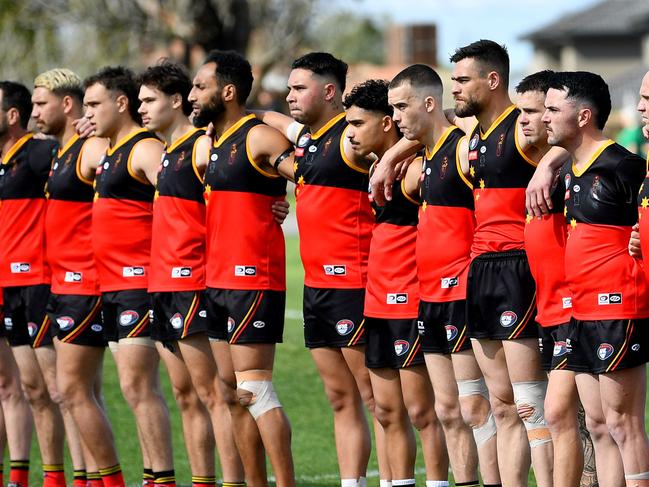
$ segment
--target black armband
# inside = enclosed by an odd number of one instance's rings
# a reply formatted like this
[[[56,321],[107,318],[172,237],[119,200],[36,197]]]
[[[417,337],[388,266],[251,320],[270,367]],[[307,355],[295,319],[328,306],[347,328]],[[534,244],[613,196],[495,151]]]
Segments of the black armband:
[[[275,160],[273,164],[273,167],[277,172],[279,164],[284,160],[289,157],[293,154],[295,149],[291,147],[278,156],[276,160]]]

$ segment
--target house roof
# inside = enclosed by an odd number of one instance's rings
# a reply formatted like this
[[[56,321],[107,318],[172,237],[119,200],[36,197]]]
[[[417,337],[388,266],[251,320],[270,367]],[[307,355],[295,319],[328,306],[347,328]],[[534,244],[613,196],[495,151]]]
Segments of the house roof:
[[[601,37],[623,35],[637,35],[649,32],[649,0],[605,0],[597,3],[588,8],[566,15],[553,22],[522,36],[523,40],[528,40],[534,43],[543,42],[557,43],[566,39],[591,35]]]

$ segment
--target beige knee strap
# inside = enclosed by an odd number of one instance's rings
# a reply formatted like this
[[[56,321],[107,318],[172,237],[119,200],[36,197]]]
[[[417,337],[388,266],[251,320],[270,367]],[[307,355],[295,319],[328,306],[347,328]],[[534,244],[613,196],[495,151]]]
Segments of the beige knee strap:
[[[254,419],[257,419],[270,410],[277,408],[282,407],[274,389],[272,381],[272,370],[249,370],[247,371],[235,372],[237,383],[237,388],[248,392],[252,395],[250,401],[244,402],[242,400],[242,405],[248,409]]]

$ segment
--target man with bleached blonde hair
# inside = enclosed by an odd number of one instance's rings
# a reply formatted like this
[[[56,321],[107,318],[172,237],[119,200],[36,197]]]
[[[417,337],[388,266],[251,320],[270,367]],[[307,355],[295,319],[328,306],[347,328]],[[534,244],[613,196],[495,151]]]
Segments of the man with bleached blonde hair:
[[[77,136],[73,122],[82,116],[84,88],[81,79],[72,71],[65,69],[53,69],[36,76],[32,98],[34,122],[40,131],[57,139],[60,147],[54,155],[46,187],[45,239],[47,260],[51,271],[51,292],[47,305],[47,313],[52,323],[52,336],[57,353],[50,356],[50,371],[58,386],[49,389],[53,397],[61,397],[65,410],[70,412],[83,441],[85,455],[71,449],[75,471],[75,483],[84,481],[81,467],[85,456],[90,483],[101,482],[99,472],[108,479],[105,483],[116,486],[123,485],[110,425],[101,406],[99,390],[105,344],[101,311],[102,304],[91,239],[92,206],[94,196],[93,183],[97,164],[107,146],[107,141],[95,137],[84,139]]]

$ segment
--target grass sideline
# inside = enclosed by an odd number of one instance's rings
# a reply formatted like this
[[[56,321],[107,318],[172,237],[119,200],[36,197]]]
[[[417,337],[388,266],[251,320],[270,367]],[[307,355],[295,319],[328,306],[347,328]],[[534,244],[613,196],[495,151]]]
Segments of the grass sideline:
[[[339,485],[332,419],[332,414],[324,394],[322,384],[308,352],[303,345],[303,325],[298,313],[301,309],[303,286],[303,271],[299,257],[297,236],[287,236],[287,308],[289,312],[285,323],[284,342],[278,346],[274,382],[280,399],[291,422],[293,433],[293,450],[298,486],[311,487],[335,487]],[[119,454],[127,485],[138,487],[141,483],[142,464],[133,417],[120,392],[114,362],[108,351],[104,363],[104,398],[113,427]],[[188,487],[191,483],[191,476],[183,439],[179,413],[174,401],[165,368],[161,365],[161,380],[172,418],[174,457],[177,483]],[[37,486],[42,485],[42,471],[38,447],[34,436],[31,454],[30,485]],[[378,485],[376,456],[373,451],[368,470],[370,474],[368,485]],[[423,462],[418,454],[417,465],[417,485],[424,485]],[[68,485],[72,484],[72,468],[67,450],[65,466]],[[9,459],[5,451],[5,480],[9,474]],[[530,485],[536,485],[530,474]],[[217,465],[217,479],[221,473]]]

